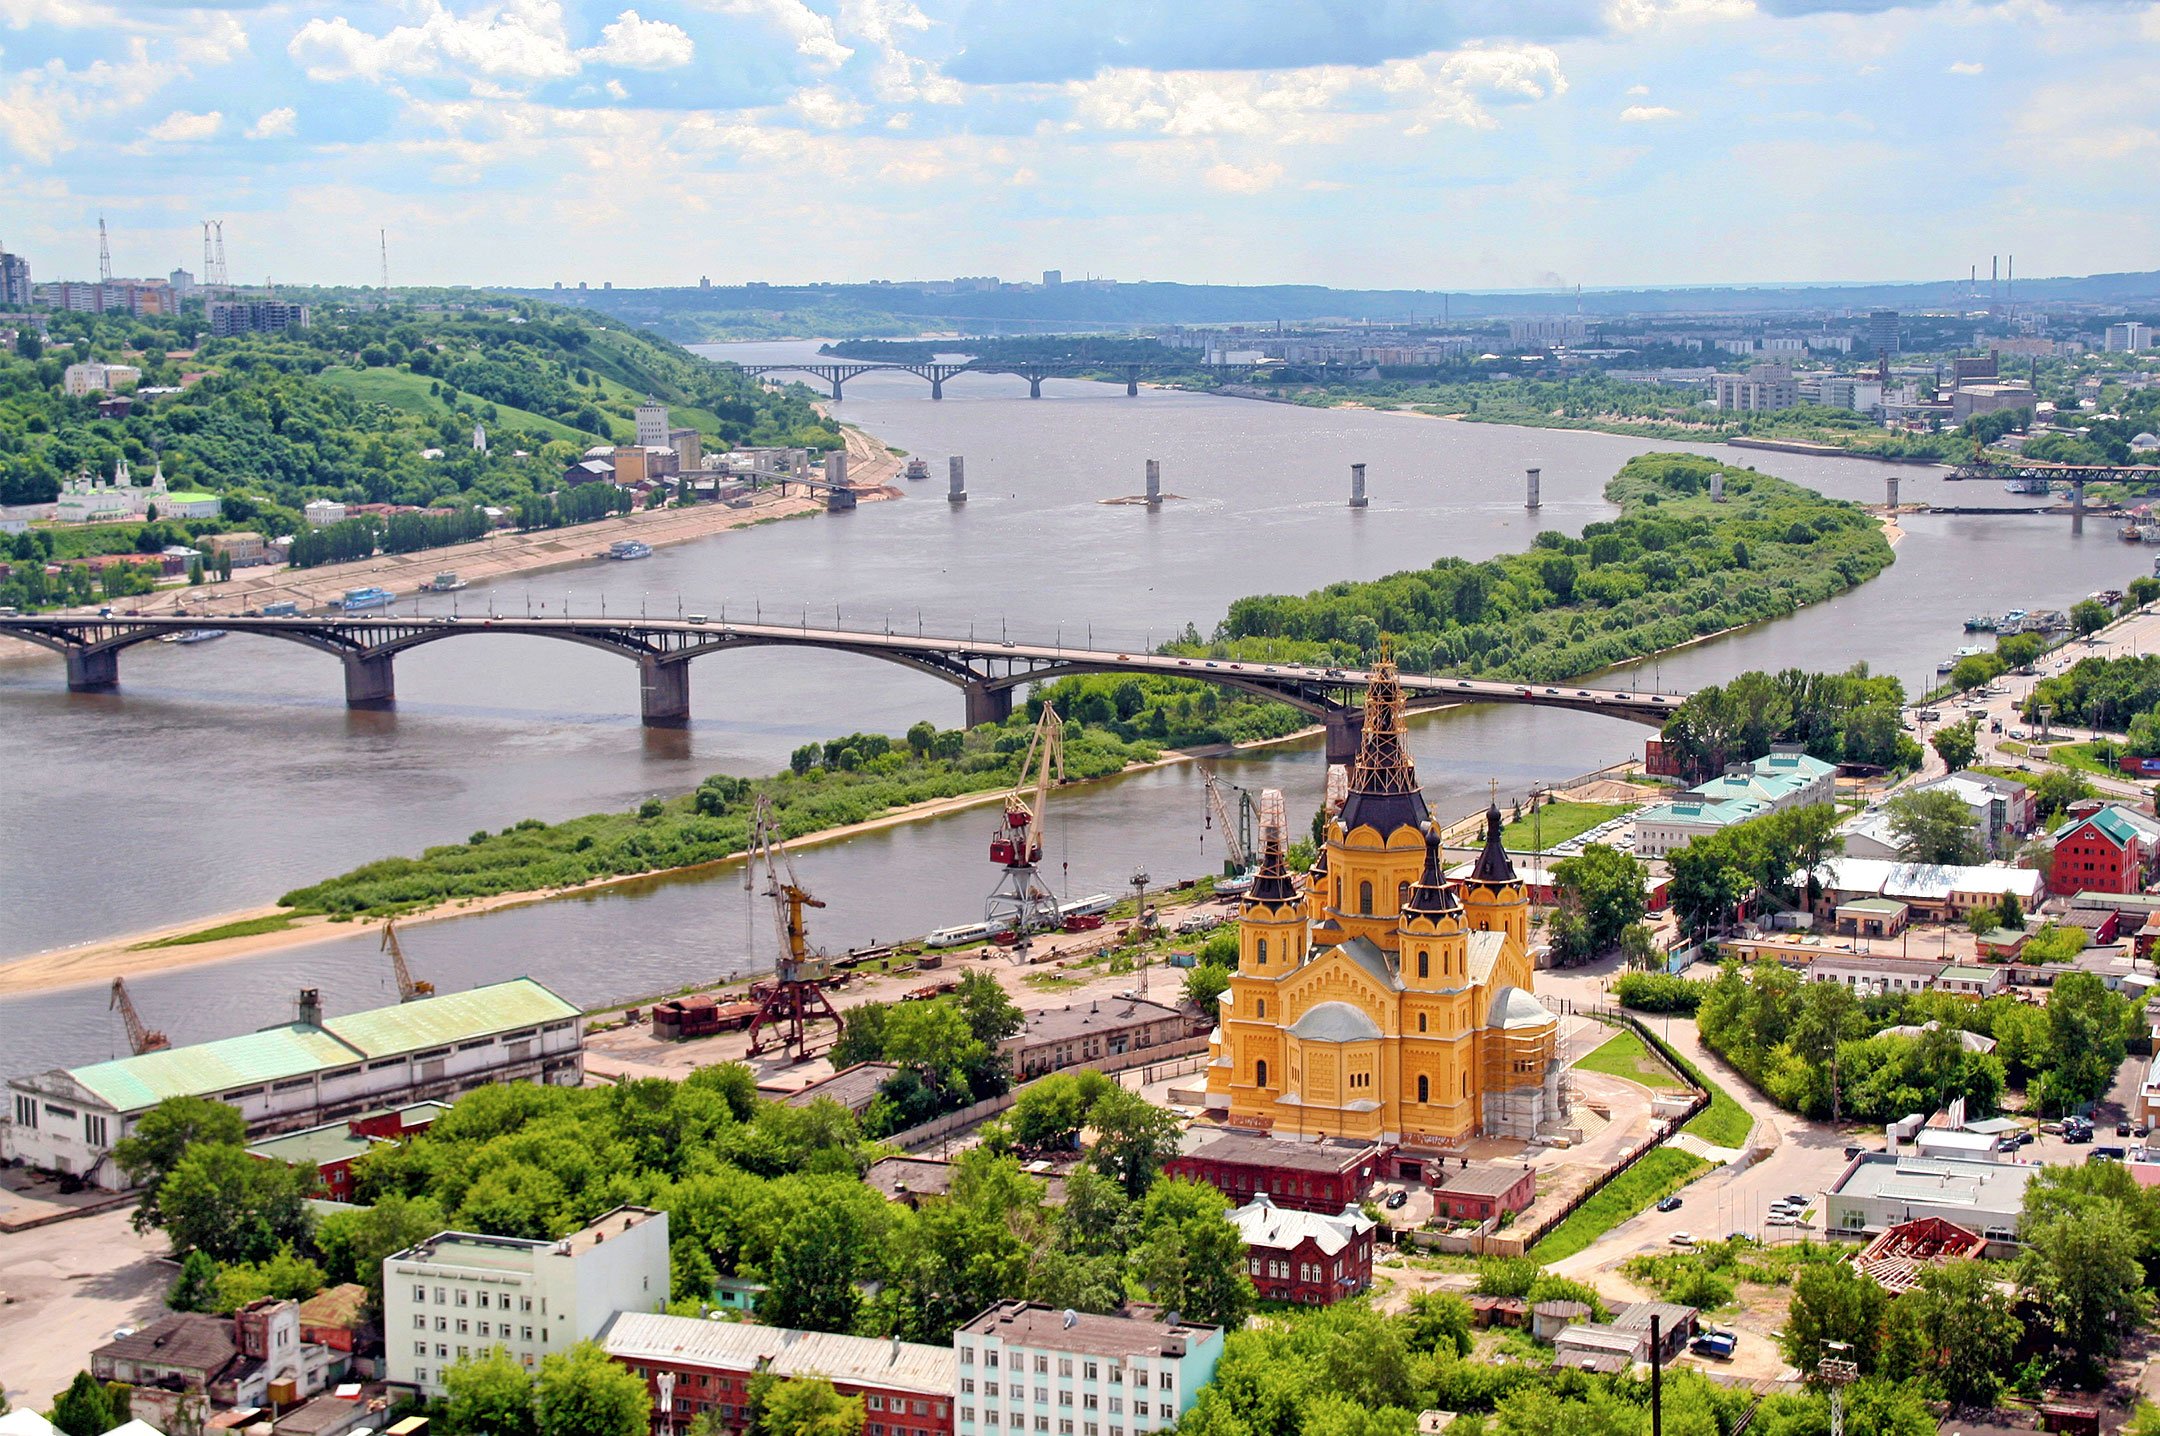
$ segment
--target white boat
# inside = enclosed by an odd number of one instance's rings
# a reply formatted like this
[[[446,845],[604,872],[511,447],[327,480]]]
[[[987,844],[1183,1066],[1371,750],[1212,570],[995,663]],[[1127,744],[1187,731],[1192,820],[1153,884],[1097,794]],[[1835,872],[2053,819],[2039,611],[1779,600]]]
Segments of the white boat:
[[[463,580],[455,571],[444,571],[439,573],[423,587],[423,591],[436,592],[452,592],[464,589],[468,586],[468,581]]]
[[[648,557],[654,552],[649,545],[639,540],[627,539],[614,542],[604,556],[616,560],[633,560]]]
[[[930,478],[930,470],[927,461],[920,457],[911,457],[907,462],[904,472],[906,479],[912,481],[922,481]]]
[[[1058,911],[1060,919],[1107,913],[1117,900],[1108,893],[1099,893],[1059,904]]]
[[[1009,922],[994,923],[983,921],[935,930],[924,938],[925,946],[933,948],[949,948],[984,942],[1010,926]]]
[[[215,640],[227,636],[227,630],[217,629],[191,629],[178,632],[165,634],[161,637],[160,642],[180,644],[193,644]]]

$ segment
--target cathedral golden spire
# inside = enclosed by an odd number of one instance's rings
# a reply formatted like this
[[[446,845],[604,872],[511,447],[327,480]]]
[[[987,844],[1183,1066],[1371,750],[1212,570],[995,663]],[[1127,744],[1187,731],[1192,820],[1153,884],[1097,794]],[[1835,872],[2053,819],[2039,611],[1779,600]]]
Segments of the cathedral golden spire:
[[[1349,792],[1339,820],[1345,832],[1365,824],[1384,834],[1406,825],[1422,825],[1429,817],[1405,741],[1403,729],[1404,695],[1390,651],[1385,646],[1369,677],[1359,754],[1349,773]]]

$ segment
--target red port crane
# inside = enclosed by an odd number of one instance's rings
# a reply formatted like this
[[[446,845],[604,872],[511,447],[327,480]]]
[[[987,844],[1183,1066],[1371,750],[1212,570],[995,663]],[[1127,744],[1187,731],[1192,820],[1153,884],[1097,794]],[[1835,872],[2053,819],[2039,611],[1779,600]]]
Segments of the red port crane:
[[[1020,934],[1057,929],[1061,922],[1058,901],[1037,872],[1044,850],[1047,795],[1054,781],[1063,780],[1063,721],[1050,704],[1045,703],[1011,790],[1006,794],[998,823],[990,842],[990,858],[1002,870],[996,887],[986,899],[985,919],[993,928]]]
[[[121,1013],[126,1029],[131,1051],[136,1055],[169,1048],[172,1044],[162,1031],[147,1028],[140,1018],[122,979],[117,977],[111,982],[109,1010],[117,1010]]]
[[[766,879],[764,895],[773,901],[781,947],[773,982],[759,994],[760,1008],[749,1029],[749,1054],[758,1055],[775,1045],[799,1062],[810,1056],[808,1025],[829,1019],[838,1031],[842,1023],[821,985],[832,976],[829,961],[809,947],[803,915],[804,908],[826,906],[798,882],[768,796],[759,794],[752,816],[744,878],[745,890],[753,890],[761,865]]]

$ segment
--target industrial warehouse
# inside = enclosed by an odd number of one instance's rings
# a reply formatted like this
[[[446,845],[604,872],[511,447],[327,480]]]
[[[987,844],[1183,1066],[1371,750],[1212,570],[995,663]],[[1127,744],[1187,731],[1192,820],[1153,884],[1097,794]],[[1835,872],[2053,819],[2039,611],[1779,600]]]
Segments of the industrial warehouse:
[[[574,1087],[583,1081],[583,1039],[578,1009],[532,978],[519,979],[338,1017],[324,1017],[315,989],[301,991],[294,1022],[193,1046],[156,1048],[121,1059],[9,1079],[12,1123],[5,1127],[6,1157],[116,1191],[129,1185],[110,1153],[142,1115],[169,1097],[190,1096],[223,1101],[243,1113],[251,1137],[303,1129],[380,1108],[448,1098],[480,1086],[519,1081]]]

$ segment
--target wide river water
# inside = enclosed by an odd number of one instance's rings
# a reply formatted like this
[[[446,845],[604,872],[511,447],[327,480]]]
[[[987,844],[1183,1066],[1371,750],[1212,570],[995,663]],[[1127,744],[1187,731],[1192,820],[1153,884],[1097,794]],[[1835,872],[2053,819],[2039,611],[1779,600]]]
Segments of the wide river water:
[[[1053,379],[1034,402],[1020,379],[966,376],[935,403],[912,375],[852,380],[840,415],[933,466],[904,500],[741,531],[659,551],[648,561],[561,570],[467,590],[461,602],[704,611],[1023,636],[1129,647],[1218,621],[1230,599],[1522,549],[1541,528],[1574,531],[1613,512],[1600,488],[1629,455],[1688,446],[1843,497],[1880,503],[1890,465],[1275,404]],[[0,664],[0,959],[266,902],[319,876],[534,816],[553,820],[687,789],[709,772],[768,773],[806,740],[961,720],[959,691],[891,664],[799,650],[753,650],[706,658],[692,672],[693,725],[679,732],[641,729],[631,664],[575,645],[504,636],[430,645],[399,658],[395,713],[346,711],[336,665],[301,647],[237,637],[212,645],[129,649],[116,693],[70,695],[56,660]],[[2075,539],[2063,519],[1911,516],[1893,568],[1857,591],[1803,613],[1642,665],[1635,682],[1678,691],[1752,668],[1875,666],[1917,683],[1959,643],[1970,611],[2056,605],[2148,571],[2149,556],[2097,521]],[[730,871],[416,927],[406,942],[415,970],[447,991],[528,973],[582,1004],[641,995],[770,965],[771,916]],[[800,852],[797,871],[823,901],[813,935],[831,950],[973,918],[992,879],[980,809]],[[1438,813],[1468,812],[1496,778],[1506,795],[1638,754],[1648,730],[1620,719],[1489,706],[1421,718],[1412,738],[1421,778]],[[1069,893],[1121,889],[1137,864],[1159,877],[1195,875],[1220,861],[1195,768],[1182,764],[1084,788],[1052,803],[1051,856]],[[185,1043],[286,1019],[299,986],[320,987],[332,1012],[395,1001],[372,930],[290,952],[130,981],[145,1018]],[[0,1068],[12,1073],[124,1054],[124,1036],[98,989],[0,1000]],[[1221,762],[1236,783],[1284,788],[1293,816],[1312,811],[1325,775],[1318,745],[1299,742]],[[2019,503],[1917,466],[1897,466],[1906,502]],[[1151,456],[1176,499],[1155,512],[1100,501],[1139,491]],[[704,352],[752,363],[808,358],[810,344],[713,345]],[[970,503],[944,503],[945,460],[966,456]],[[1350,462],[1369,465],[1371,507],[1346,507]],[[1543,468],[1543,511],[1523,510],[1523,470]]]

